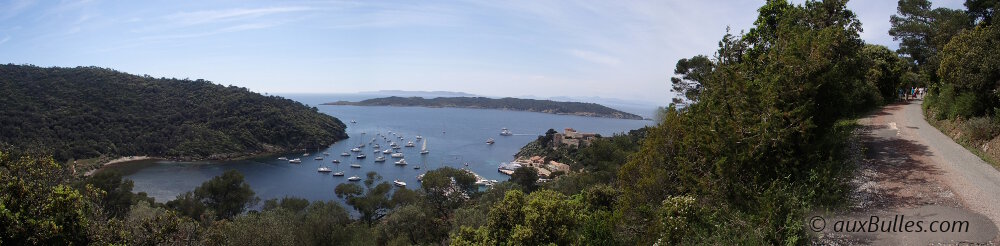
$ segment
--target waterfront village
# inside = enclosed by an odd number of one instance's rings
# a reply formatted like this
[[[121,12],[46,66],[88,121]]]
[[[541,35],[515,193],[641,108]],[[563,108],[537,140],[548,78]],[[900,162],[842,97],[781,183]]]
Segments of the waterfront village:
[[[536,169],[540,179],[538,180],[543,182],[553,177],[553,173],[558,172],[567,173],[571,172],[570,165],[552,160],[546,160],[544,156],[533,155],[531,156],[519,156],[513,161],[509,163],[503,163],[498,167],[498,171],[507,175],[512,175],[516,169],[525,167]],[[542,146],[554,150],[561,148],[570,148],[577,149],[588,145],[595,139],[600,137],[595,133],[581,133],[572,128],[565,128],[563,133],[557,133],[553,134],[551,143],[547,146]]]

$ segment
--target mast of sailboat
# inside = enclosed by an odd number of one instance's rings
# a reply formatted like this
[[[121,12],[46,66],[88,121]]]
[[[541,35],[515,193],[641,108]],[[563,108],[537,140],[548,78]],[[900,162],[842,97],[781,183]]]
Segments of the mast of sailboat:
[[[422,151],[426,151],[427,149],[427,139],[424,139],[423,142],[422,147]]]

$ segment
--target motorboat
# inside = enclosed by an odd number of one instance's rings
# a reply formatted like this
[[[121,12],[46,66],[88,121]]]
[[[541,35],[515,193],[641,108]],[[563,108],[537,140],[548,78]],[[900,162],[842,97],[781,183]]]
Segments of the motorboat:
[[[380,145],[376,143],[376,144],[373,145],[373,148],[378,149],[382,148],[381,147]]]
[[[323,155],[328,156],[330,155],[329,152],[323,152]]]
[[[301,159],[299,158],[294,158],[296,159],[291,159],[287,161],[290,163],[301,163]]]
[[[415,147],[415,144],[411,141],[410,141],[404,146],[407,147]]]
[[[306,157],[310,155],[308,152],[307,152],[305,153],[301,156]]]
[[[390,146],[393,147],[397,147],[398,146],[395,142],[391,142]]]
[[[285,157],[280,157],[276,159],[281,160],[287,161],[289,159]]]
[[[382,151],[382,153],[387,154],[389,154],[393,152],[389,149],[385,149],[387,150]]]
[[[341,171],[340,172],[336,172],[331,175],[335,176],[344,176],[345,173]]]
[[[351,120],[351,123],[358,123],[354,120]]]
[[[350,181],[360,181],[361,179],[361,178],[356,176],[352,176],[347,179]]]
[[[394,185],[395,185],[399,187],[405,187],[406,185],[406,183],[397,179],[393,181]]]
[[[402,158],[404,157],[403,153],[392,153],[391,156],[393,158]]]
[[[352,155],[347,152],[343,152],[339,155],[344,156],[349,156]]]
[[[416,165],[412,168],[416,170],[422,168],[420,166]]]
[[[421,135],[417,135],[416,137],[415,135],[415,139],[420,140],[422,139],[422,136]]]
[[[406,163],[405,159],[400,159],[400,160],[395,162],[395,165],[407,165],[407,161]]]
[[[366,155],[364,154],[359,154],[359,155],[355,157],[358,159],[365,159],[366,157]]]
[[[330,172],[333,171],[328,167],[319,167],[318,170],[318,172],[323,172],[321,173]]]
[[[502,129],[500,133],[501,136],[509,136],[513,135],[511,131],[510,131],[506,128],[502,128]]]
[[[495,143],[494,139],[492,138],[490,138],[485,142],[490,145]]]
[[[361,166],[360,164],[354,163],[356,164],[351,164],[350,167],[353,168],[360,168]]]
[[[336,159],[332,160],[332,163],[340,163],[340,161]]]
[[[349,151],[354,152],[360,152],[360,148],[353,148]]]
[[[315,160],[322,160],[325,158],[321,156],[318,156],[313,159]]]
[[[377,156],[379,157],[376,157],[374,161],[377,162],[383,162],[387,159],[386,158],[382,156]]]

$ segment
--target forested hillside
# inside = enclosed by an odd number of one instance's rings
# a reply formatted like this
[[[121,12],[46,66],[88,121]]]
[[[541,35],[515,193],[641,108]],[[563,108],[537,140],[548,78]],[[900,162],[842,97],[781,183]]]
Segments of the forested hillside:
[[[564,102],[545,100],[506,98],[495,99],[483,97],[440,97],[429,99],[418,97],[394,97],[389,97],[369,99],[358,102],[350,102],[342,101],[323,104],[327,105],[346,105],[369,106],[404,106],[437,107],[473,108],[492,109],[497,109],[571,115],[640,120],[641,116],[625,112],[594,103],[570,102]]]
[[[104,155],[115,156],[143,155],[177,158],[223,158],[248,154],[315,147],[328,144],[347,137],[344,131],[345,126],[340,120],[294,101],[275,96],[265,96],[240,87],[224,86],[201,80],[157,78],[127,74],[110,69],[93,67],[55,68],[8,64],[0,66],[0,121],[0,143],[52,153],[57,160],[88,158]]]

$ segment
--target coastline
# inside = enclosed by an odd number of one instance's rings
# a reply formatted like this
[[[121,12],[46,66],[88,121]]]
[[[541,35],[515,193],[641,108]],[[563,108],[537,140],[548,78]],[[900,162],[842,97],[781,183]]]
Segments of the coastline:
[[[303,148],[298,150],[282,151],[255,153],[232,154],[216,155],[213,157],[225,156],[220,158],[204,158],[182,157],[170,157],[132,156],[120,157],[101,164],[96,168],[84,172],[83,176],[88,177],[114,165],[126,165],[134,162],[150,160],[163,160],[177,162],[217,161],[229,161],[242,160],[267,156],[296,152],[297,151],[305,151]]]
[[[163,158],[158,158],[146,156],[127,156],[125,157],[120,157],[104,163],[100,164],[97,168],[90,170],[86,171],[83,175],[85,177],[91,176],[104,169],[110,165],[119,164],[138,161],[147,160],[159,160]]]
[[[349,104],[342,104],[338,102],[334,102],[332,103],[323,103],[318,105],[323,106],[347,106],[370,107],[410,107],[433,108],[448,108],[471,109],[499,110],[502,111],[529,112],[556,115],[573,116],[599,118],[612,119],[629,120],[650,121],[653,119],[642,117],[637,119],[633,118],[620,117],[616,117],[609,115],[601,115],[590,112],[570,113],[560,113],[532,110],[519,110],[508,108],[494,108],[471,106],[454,106],[424,105],[367,105],[355,104],[352,102]]]

